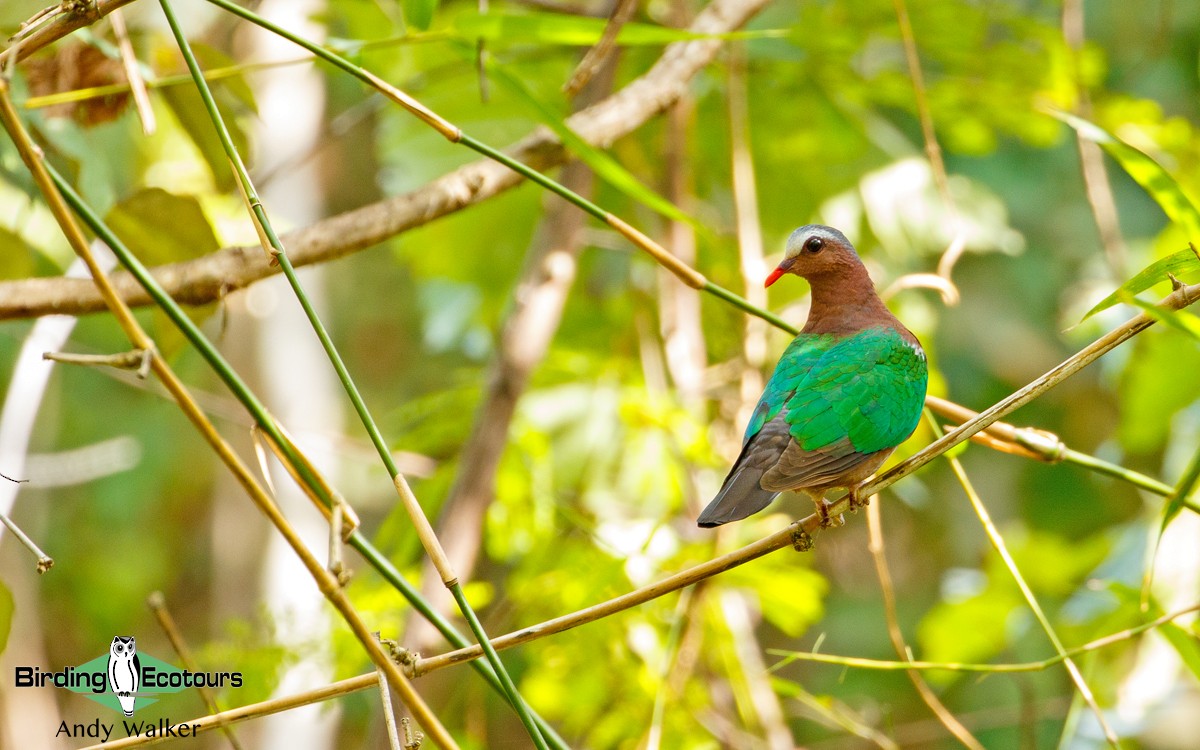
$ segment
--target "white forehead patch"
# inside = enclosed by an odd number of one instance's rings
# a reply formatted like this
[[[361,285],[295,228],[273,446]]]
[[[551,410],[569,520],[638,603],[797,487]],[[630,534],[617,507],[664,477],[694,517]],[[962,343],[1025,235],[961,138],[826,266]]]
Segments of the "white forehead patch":
[[[805,242],[811,237],[818,237],[829,243],[837,243],[850,246],[850,242],[842,233],[835,229],[821,225],[806,225],[793,231],[786,242],[785,249],[785,258],[794,258],[802,252]]]

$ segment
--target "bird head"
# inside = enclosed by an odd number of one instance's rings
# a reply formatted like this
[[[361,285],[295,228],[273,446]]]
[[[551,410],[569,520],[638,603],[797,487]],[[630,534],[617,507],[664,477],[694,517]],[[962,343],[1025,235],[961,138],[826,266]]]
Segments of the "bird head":
[[[821,225],[805,225],[795,230],[787,241],[784,260],[766,277],[764,286],[769,287],[785,273],[791,273],[810,280],[823,276],[848,274],[863,266],[849,240],[837,229]]]

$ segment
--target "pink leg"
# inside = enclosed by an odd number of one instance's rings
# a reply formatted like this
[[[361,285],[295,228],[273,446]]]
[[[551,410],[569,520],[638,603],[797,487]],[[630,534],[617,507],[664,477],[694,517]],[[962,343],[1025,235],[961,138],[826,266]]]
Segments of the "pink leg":
[[[821,528],[829,528],[841,526],[845,523],[844,517],[840,514],[835,517],[829,513],[829,507],[830,503],[825,499],[823,492],[806,492],[814,502],[817,514],[821,517]]]
[[[857,513],[859,509],[869,505],[871,495],[860,499],[859,492],[862,484],[848,488],[848,497],[850,510]]]

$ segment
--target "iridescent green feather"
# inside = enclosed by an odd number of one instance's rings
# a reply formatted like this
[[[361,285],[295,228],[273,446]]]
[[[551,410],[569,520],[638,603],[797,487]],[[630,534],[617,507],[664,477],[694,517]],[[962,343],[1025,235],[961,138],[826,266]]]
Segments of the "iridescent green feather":
[[[927,366],[923,355],[890,327],[877,327],[840,339],[827,335],[800,335],[789,345],[770,380],[746,432],[747,441],[761,430],[764,424],[784,410],[791,437],[805,450],[817,450],[848,437],[856,452],[864,454],[896,446],[914,431],[921,413],[927,381]]]

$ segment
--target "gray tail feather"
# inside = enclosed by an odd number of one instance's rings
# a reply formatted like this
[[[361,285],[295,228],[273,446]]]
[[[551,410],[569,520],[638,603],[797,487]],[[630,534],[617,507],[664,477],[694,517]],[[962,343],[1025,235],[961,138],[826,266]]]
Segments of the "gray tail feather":
[[[743,519],[765,508],[779,493],[762,489],[759,483],[763,473],[760,469],[749,467],[737,468],[726,480],[719,492],[703,511],[697,519],[698,526],[708,528]]]

